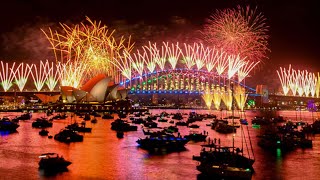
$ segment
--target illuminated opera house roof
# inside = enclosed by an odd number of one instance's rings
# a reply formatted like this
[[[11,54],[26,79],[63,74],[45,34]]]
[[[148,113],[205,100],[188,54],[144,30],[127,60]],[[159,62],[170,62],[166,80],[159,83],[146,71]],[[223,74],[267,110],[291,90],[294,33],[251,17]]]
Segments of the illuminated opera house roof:
[[[61,86],[61,90],[62,100],[69,103],[74,102],[102,102],[119,99],[124,99],[127,97],[127,93],[125,89],[121,89],[118,84],[114,84],[114,83],[111,78],[112,77],[108,77],[105,75],[101,74],[91,79],[84,85],[79,89],[68,86]]]

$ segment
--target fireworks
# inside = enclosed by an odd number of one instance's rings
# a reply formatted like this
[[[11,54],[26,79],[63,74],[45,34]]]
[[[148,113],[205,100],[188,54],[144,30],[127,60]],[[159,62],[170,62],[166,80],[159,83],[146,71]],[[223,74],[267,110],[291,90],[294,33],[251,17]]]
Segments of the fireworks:
[[[46,84],[51,92],[52,91],[53,91],[57,84],[61,76],[61,65],[60,63],[54,64],[56,63],[51,62],[51,66],[49,62],[48,70],[47,68],[48,75],[47,79]]]
[[[129,80],[131,80],[132,74],[132,63],[129,58],[130,56],[128,52],[124,51],[123,54],[119,54],[118,57],[113,59],[115,60],[110,62],[115,66],[116,66],[123,76]]]
[[[213,97],[213,101],[216,109],[219,110],[220,109],[221,99],[221,94],[220,87],[216,87],[214,91]]]
[[[34,83],[35,86],[37,91],[41,91],[47,79],[48,75],[48,68],[49,64],[47,60],[46,63],[43,63],[41,60],[39,66],[35,65],[37,64],[33,64],[30,66],[31,72],[31,73]]]
[[[266,20],[262,14],[257,12],[257,8],[251,10],[249,6],[245,8],[241,8],[240,6],[236,9],[232,9],[218,10],[208,19],[206,24],[202,33],[204,36],[205,41],[212,45],[223,49],[229,54],[239,54],[243,57],[247,57],[247,60],[252,61],[259,61],[266,58],[266,54],[269,50],[267,46],[268,44],[268,37],[267,33],[268,31],[268,27],[266,24]]]
[[[156,63],[155,60],[157,60],[157,55],[156,53],[149,50],[148,48],[142,47],[144,50],[143,56],[142,56],[144,60],[146,66],[149,72],[150,73],[154,72],[156,67]]]
[[[118,71],[113,67],[114,63],[112,63],[114,59],[118,59],[119,52],[124,51],[129,52],[133,49],[133,45],[130,40],[130,37],[127,39],[122,36],[118,41],[115,39],[114,34],[115,30],[111,31],[105,26],[101,25],[101,22],[92,21],[87,17],[87,25],[83,23],[75,25],[71,27],[65,24],[61,24],[61,28],[63,29],[63,33],[54,32],[50,29],[46,32],[42,30],[51,44],[56,58],[56,61],[61,63],[70,62],[77,64],[86,64],[85,67],[89,69],[85,70],[86,76],[84,74],[83,78],[88,76],[89,78],[102,73],[106,74],[113,77],[117,76]],[[63,80],[66,81],[71,81],[69,80]]]
[[[143,56],[139,53],[139,50],[136,54],[130,55],[129,54],[128,58],[132,63],[133,70],[134,68],[140,76],[140,78],[142,77],[144,70],[144,60]]]
[[[228,77],[230,80],[232,76],[242,67],[246,64],[246,63],[243,58],[242,60],[239,55],[235,56],[236,55],[230,55],[228,59],[229,64],[228,69]]]
[[[216,70],[219,76],[221,76],[227,67],[228,65],[228,58],[227,54],[222,51],[221,52],[217,57],[217,61],[216,59],[217,64],[216,66]]]
[[[311,95],[313,98],[319,91],[319,78],[317,78],[315,74],[307,71],[308,70],[296,70],[292,69],[290,64],[289,69],[281,68],[280,66],[280,71],[277,71],[281,84],[283,92],[284,95],[288,95],[290,90],[291,90],[291,94],[294,96],[298,94],[300,96],[307,96]]]
[[[15,76],[15,82],[17,85],[20,91],[22,92],[27,82],[29,76],[31,72],[31,69],[29,65],[24,63],[20,63],[17,68],[16,68],[14,72]]]
[[[286,96],[287,95],[290,89],[289,84],[289,82],[290,78],[288,77],[286,69],[284,67],[283,70],[280,66],[280,73],[277,69],[277,73],[279,77],[282,87],[283,93]],[[292,66],[289,66],[289,72],[291,67]]]
[[[172,69],[175,69],[179,59],[181,52],[181,48],[180,50],[178,41],[176,44],[173,44],[172,42],[171,47],[168,42],[166,43],[162,43],[165,45],[166,49],[166,54],[167,52],[166,56],[168,57],[168,61],[170,64]]]
[[[81,63],[77,62],[70,62],[70,61],[65,63],[59,64],[61,65],[60,69],[61,77],[61,86],[70,86],[75,88],[79,88],[83,79],[84,73],[86,69],[86,64]]]
[[[239,83],[243,81],[249,74],[256,65],[260,63],[260,61],[254,62],[249,62],[247,61],[244,66],[240,67],[238,71],[238,81]]]
[[[14,72],[13,70],[15,66],[15,64],[14,62],[10,68],[8,63],[3,63],[5,62],[1,61],[1,69],[0,76],[1,84],[3,88],[4,91],[7,92],[13,84],[14,83],[12,83],[15,76],[14,77]]]
[[[184,43],[185,49],[185,53],[183,53],[183,60],[186,65],[187,69],[190,70],[193,68],[191,67],[195,65],[195,59],[194,55],[195,57],[194,49],[196,44],[195,43],[193,47],[189,45],[185,44]]]
[[[208,108],[209,109],[211,109],[212,102],[213,98],[213,94],[208,91],[206,91],[202,96],[203,100],[204,100],[206,105]]]
[[[243,111],[244,109],[245,103],[248,95],[245,92],[245,88],[238,85],[235,85],[234,90],[234,97],[240,110]]]
[[[226,89],[222,89],[221,94],[221,98],[225,105],[227,109],[227,110],[231,110],[232,108],[232,100],[233,102],[232,92],[230,88],[224,88]]]

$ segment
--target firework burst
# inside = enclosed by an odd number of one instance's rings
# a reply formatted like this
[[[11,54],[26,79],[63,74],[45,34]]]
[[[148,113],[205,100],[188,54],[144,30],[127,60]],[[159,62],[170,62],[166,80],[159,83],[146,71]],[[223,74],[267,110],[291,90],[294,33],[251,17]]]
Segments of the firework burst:
[[[260,63],[260,61],[254,62],[250,62],[246,61],[248,62],[238,70],[238,81],[239,83],[243,81],[246,78],[256,65]]]
[[[238,70],[246,64],[248,63],[243,60],[246,58],[242,59],[241,59],[239,55],[235,56],[236,55],[230,55],[228,58],[228,79],[231,79]]]
[[[61,64],[58,62],[57,64],[52,62],[51,61],[51,66],[49,62],[48,61],[49,65],[47,70],[48,74],[48,75],[47,79],[46,84],[51,92],[52,91],[53,91],[56,86],[57,85],[59,80],[61,76]]]
[[[244,109],[246,100],[248,95],[245,92],[245,88],[238,85],[235,85],[234,97],[240,110],[243,111]]]
[[[43,63],[41,60],[39,66],[35,65],[37,64],[33,64],[29,67],[31,68],[31,73],[34,83],[35,86],[37,91],[40,92],[43,87],[47,79],[48,75],[48,68],[49,64],[47,60],[46,63]]]
[[[12,83],[15,76],[14,70],[13,70],[15,66],[15,64],[14,62],[10,68],[8,63],[3,63],[5,62],[1,61],[1,67],[0,71],[1,69],[0,76],[1,84],[5,92],[6,92],[10,89],[13,84],[14,83]]]
[[[114,36],[115,30],[109,30],[106,26],[102,25],[100,21],[99,22],[90,20],[87,16],[86,23],[77,24],[73,26],[69,26],[65,24],[60,24],[63,31],[62,33],[55,31],[54,33],[50,28],[47,33],[46,31],[42,30],[46,36],[49,41],[51,45],[56,58],[56,61],[61,63],[70,62],[77,64],[86,64],[85,67],[88,68],[85,72],[85,77],[89,78],[97,75],[102,73],[113,77],[117,76],[118,72],[116,68],[113,63],[114,59],[118,59],[117,55],[122,54],[118,52],[124,51],[129,52],[132,50],[134,43],[131,43],[131,37],[127,38],[122,37],[117,40]]]
[[[31,69],[29,65],[24,63],[20,63],[17,68],[16,68],[14,73],[15,75],[15,82],[17,85],[20,91],[22,92],[28,80],[28,78],[31,72]]]
[[[206,93],[203,93],[202,97],[205,102],[205,103],[209,110],[210,109],[211,109],[212,102],[213,98],[213,94],[208,91],[204,92]]]
[[[269,28],[266,24],[266,20],[262,14],[257,12],[257,8],[252,9],[248,6],[245,8],[241,8],[239,5],[238,8],[234,9],[217,10],[214,14],[211,15],[206,24],[202,33],[204,37],[204,40],[210,44],[219,48],[223,48],[228,54],[239,54],[244,57],[247,57],[247,60],[252,61],[260,61],[266,57],[266,53],[270,51],[267,46],[268,44],[268,37],[267,33]]]

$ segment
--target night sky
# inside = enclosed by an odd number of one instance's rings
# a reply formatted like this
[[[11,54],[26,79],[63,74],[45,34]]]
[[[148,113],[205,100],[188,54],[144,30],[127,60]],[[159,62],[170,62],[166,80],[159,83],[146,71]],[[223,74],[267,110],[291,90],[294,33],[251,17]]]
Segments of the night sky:
[[[270,33],[269,46],[271,52],[264,64],[262,69],[269,69],[262,71],[265,73],[281,66],[287,66],[290,62],[297,69],[307,69],[315,72],[320,71],[320,63],[316,63],[320,60],[320,50],[319,46],[320,38],[318,34],[320,31],[320,12],[315,0],[257,0],[253,1],[237,0],[199,0],[195,1],[183,0],[102,0],[29,0],[28,2],[23,0],[13,0],[9,1],[1,1],[0,10],[0,34],[1,41],[0,58],[4,60],[21,60],[28,59],[29,61],[46,59],[51,54],[47,51],[47,43],[39,28],[54,27],[58,22],[77,23],[85,20],[85,15],[95,20],[100,20],[105,24],[122,32],[129,29],[128,33],[132,33],[135,40],[139,41],[143,38],[129,27],[143,22],[144,26],[150,26],[155,27],[154,32],[165,30],[167,36],[171,33],[171,38],[178,37],[186,31],[196,31],[201,29],[206,18],[217,9],[230,8],[234,8],[238,5],[257,5],[260,12],[264,14],[270,27]],[[186,20],[183,26],[176,25],[172,20]],[[151,33],[150,38],[155,37]],[[118,22],[122,22],[120,27]]]

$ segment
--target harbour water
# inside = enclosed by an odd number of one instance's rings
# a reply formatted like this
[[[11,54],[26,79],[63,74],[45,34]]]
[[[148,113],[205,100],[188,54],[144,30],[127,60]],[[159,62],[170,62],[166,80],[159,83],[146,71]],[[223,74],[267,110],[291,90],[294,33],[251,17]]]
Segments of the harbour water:
[[[105,120],[98,117],[98,122],[92,125],[89,120],[86,125],[93,128],[91,133],[82,133],[84,136],[84,141],[70,144],[62,143],[44,136],[37,134],[41,130],[31,127],[32,120],[19,122],[20,126],[16,133],[8,134],[2,132],[0,138],[0,179],[6,179],[10,180],[19,179],[27,180],[32,179],[107,179],[121,179],[136,180],[145,179],[156,180],[171,179],[175,180],[186,179],[197,179],[199,173],[196,169],[197,162],[191,159],[193,155],[198,155],[201,149],[202,142],[195,143],[191,142],[187,143],[185,151],[168,153],[162,152],[155,154],[151,154],[144,150],[138,147],[136,142],[139,137],[144,137],[139,124],[138,131],[128,132],[124,133],[124,138],[118,139],[115,131],[111,130],[111,124],[112,120]],[[274,180],[281,179],[319,179],[320,175],[320,135],[313,136],[313,148],[307,149],[298,149],[285,154],[280,151],[272,153],[257,146],[257,136],[263,132],[261,128],[253,128],[250,122],[248,128],[252,142],[255,160],[254,167],[255,172],[252,179],[270,179]],[[68,171],[56,174],[47,174],[38,170],[39,155],[48,152],[56,152],[73,163],[68,167]],[[240,130],[234,136],[231,134],[226,135],[220,134],[206,126],[211,120],[204,120],[198,123],[201,131],[208,131],[210,139],[220,138],[222,145],[230,146],[233,140],[235,141],[235,146],[241,146]],[[301,120],[312,123],[313,118],[318,117],[317,113],[288,111],[281,111],[277,114],[294,121]],[[65,120],[54,120],[53,128],[48,128],[50,135],[55,135],[64,127],[72,122],[70,116]],[[192,110],[160,110],[149,110],[154,114],[164,111],[171,113],[177,112],[186,113]],[[184,126],[179,126],[180,135],[187,135],[191,129]],[[248,111],[244,114],[249,121],[258,113],[253,111]],[[1,113],[0,117],[7,116],[13,117],[21,113]],[[209,112],[220,116],[231,115],[218,111],[211,111]],[[46,115],[43,113],[34,113],[32,119]],[[169,126],[169,123],[163,122],[157,124],[160,126]],[[207,113],[208,111],[202,110],[196,110],[197,113]],[[80,122],[80,118],[75,119]]]

